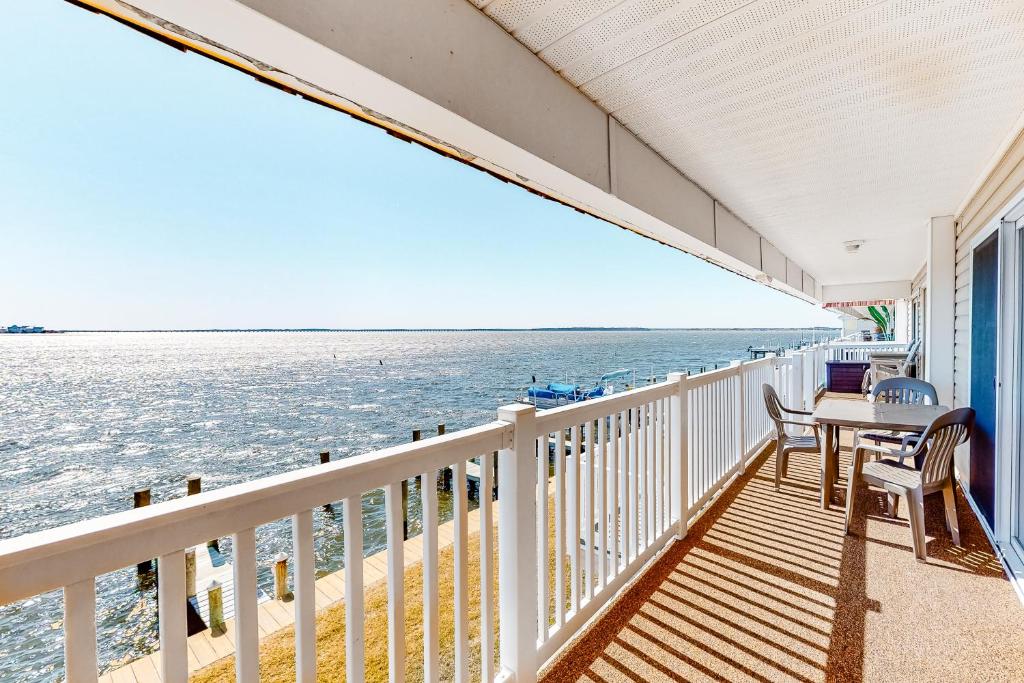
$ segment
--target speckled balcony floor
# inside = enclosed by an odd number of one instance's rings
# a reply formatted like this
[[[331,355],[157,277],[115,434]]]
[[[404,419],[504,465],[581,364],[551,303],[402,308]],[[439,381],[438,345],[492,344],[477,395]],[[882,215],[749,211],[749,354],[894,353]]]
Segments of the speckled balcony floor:
[[[958,489],[959,516],[963,547],[954,546],[944,525],[941,493],[926,498],[927,564],[914,561],[905,503],[897,520],[886,518],[884,493],[877,489],[862,490],[851,536],[843,533],[844,486],[838,490],[830,511],[817,505],[818,456],[793,454],[781,491],[773,489],[774,451],[770,448],[691,529],[685,541],[675,543],[622,598],[553,665],[542,681],[660,681],[693,680],[775,681],[1024,681],[1024,610],[972,510]],[[841,454],[841,485],[851,456],[846,449]]]

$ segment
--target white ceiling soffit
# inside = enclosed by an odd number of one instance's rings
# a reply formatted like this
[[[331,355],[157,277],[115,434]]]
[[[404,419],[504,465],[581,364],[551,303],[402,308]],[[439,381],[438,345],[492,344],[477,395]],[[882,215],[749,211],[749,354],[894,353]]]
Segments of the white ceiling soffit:
[[[831,285],[823,285],[821,301],[826,304],[858,302],[858,305],[865,305],[874,300],[885,300],[910,299],[912,288],[911,280],[905,281],[893,281]]]
[[[929,217],[952,214],[1024,112],[1024,2],[1020,0],[683,0],[472,0],[474,4],[677,168],[705,188],[823,284],[912,278],[923,262],[924,225]],[[858,254],[847,254],[841,244],[847,240],[866,240]]]
[[[122,21],[167,40],[225,62],[268,82],[344,111],[554,199],[808,301],[819,300],[822,286],[804,264],[772,243],[642,142],[469,2],[458,0],[294,0],[286,3],[275,0],[77,0]]]

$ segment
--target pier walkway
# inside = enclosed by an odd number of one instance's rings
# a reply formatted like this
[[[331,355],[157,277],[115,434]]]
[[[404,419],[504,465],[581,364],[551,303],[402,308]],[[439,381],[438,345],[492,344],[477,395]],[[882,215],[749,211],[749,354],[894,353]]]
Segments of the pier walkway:
[[[235,651],[234,618],[226,618],[224,632],[215,632],[207,629],[188,637],[188,669],[190,675],[223,658],[233,655]],[[157,651],[99,676],[99,683],[158,683],[162,680],[160,676],[160,652]],[[261,639],[295,624],[294,601],[270,599],[259,603],[258,630]],[[315,603],[317,612],[343,601],[345,587],[344,568],[319,578],[315,582],[316,593]],[[387,552],[382,551],[363,559],[364,591],[386,580],[387,576]],[[404,541],[404,562],[406,569],[422,561],[422,534]],[[454,543],[454,520],[438,525],[438,552]],[[468,524],[471,529],[479,528],[479,508],[468,512]],[[498,502],[494,500],[493,505],[496,521]]]

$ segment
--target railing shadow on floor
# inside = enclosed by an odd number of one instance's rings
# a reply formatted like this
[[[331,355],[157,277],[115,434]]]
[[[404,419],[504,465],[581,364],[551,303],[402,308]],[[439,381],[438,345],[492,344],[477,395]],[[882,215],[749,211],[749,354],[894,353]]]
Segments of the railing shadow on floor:
[[[955,488],[962,546],[954,545],[945,525],[945,513],[941,495],[932,494],[925,497],[925,534],[928,539],[926,547],[928,562],[945,570],[962,572],[989,578],[1007,579],[999,559],[994,553],[986,535],[964,495],[962,488],[957,484]],[[879,490],[862,488],[856,504],[855,518],[869,519],[875,524],[901,528],[906,542],[891,541],[870,535],[866,536],[854,529],[853,533],[865,538],[866,544],[884,546],[913,553],[910,525],[906,515],[906,503],[901,503],[898,516],[894,518],[888,517],[885,493]],[[845,489],[841,500],[845,506]]]
[[[776,492],[773,485],[774,455],[768,452],[756,462],[676,544],[608,611],[603,619],[549,670],[543,681],[689,679],[693,678],[814,681],[831,680],[858,681],[862,679],[866,614],[881,610],[866,594],[864,518],[844,537],[840,508],[821,511],[811,490],[818,489],[815,456],[794,457],[782,491]]]
[[[677,543],[545,674],[544,683],[574,680],[612,681],[685,680],[708,678],[723,680],[864,681],[866,628],[870,613],[885,619],[880,602],[868,595],[868,554],[873,546],[896,550],[907,564],[892,565],[894,572],[916,571],[906,517],[888,518],[884,492],[862,487],[849,535],[843,533],[845,487],[840,486],[830,511],[817,506],[818,472],[817,455],[794,455],[781,491],[773,489],[774,457],[770,448],[691,528],[687,538]],[[942,501],[940,496],[926,497],[926,529],[928,536],[928,567],[1005,580],[1004,572],[980,525],[958,487],[957,491],[962,547],[955,546],[945,529]],[[842,450],[840,472],[842,485],[851,454]]]

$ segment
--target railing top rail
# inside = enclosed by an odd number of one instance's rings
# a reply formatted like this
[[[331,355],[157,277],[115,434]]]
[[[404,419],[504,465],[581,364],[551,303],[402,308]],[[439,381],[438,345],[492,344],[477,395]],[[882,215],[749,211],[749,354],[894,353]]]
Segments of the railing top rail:
[[[0,605],[27,598],[216,538],[222,537],[390,484],[476,456],[510,447],[512,426],[500,420],[477,427],[235,485],[124,512],[112,514],[0,541]]]
[[[859,348],[857,347],[869,348],[879,346],[908,346],[906,342],[886,341],[873,340],[869,341],[852,341],[832,342],[828,345],[833,348]]]
[[[741,365],[730,366],[692,376],[689,378],[688,385],[691,389],[707,385],[728,377],[739,374]]]
[[[597,419],[653,401],[671,396],[678,384],[667,381],[648,386],[543,411],[537,414],[537,429],[540,434],[549,433]]]
[[[743,367],[748,368],[757,367],[763,365],[769,365],[776,361],[778,357],[773,353],[757,359],[742,361]]]

